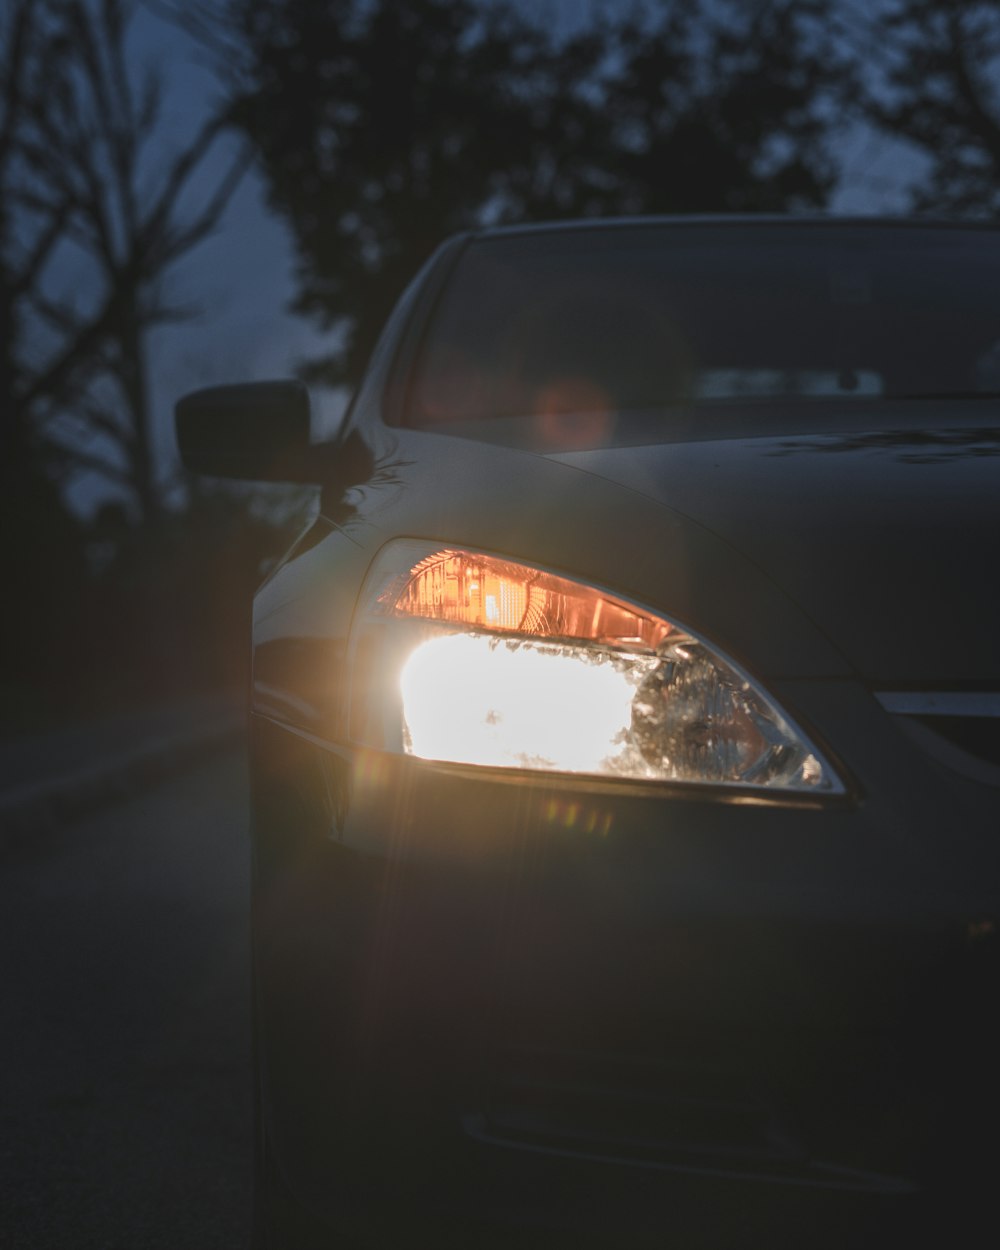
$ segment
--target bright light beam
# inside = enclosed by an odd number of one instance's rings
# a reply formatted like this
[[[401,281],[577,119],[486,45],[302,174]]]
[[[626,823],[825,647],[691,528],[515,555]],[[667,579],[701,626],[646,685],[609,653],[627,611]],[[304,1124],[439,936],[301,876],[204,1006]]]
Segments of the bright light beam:
[[[437,636],[418,645],[403,666],[400,685],[410,752],[420,757],[499,767],[547,768],[561,771],[597,773],[611,771],[610,761],[622,752],[631,723],[635,683],[609,661],[595,661],[594,653],[569,647],[523,643],[513,646],[482,635],[458,634]]]

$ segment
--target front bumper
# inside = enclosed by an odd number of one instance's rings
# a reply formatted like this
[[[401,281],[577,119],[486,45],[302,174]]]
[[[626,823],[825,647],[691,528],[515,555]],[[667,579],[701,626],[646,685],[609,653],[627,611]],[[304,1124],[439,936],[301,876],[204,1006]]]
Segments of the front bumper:
[[[1000,794],[928,764],[862,689],[833,681],[775,691],[850,748],[842,762],[855,787],[843,801],[785,801],[492,774],[338,749],[263,719],[254,720],[255,937],[264,1116],[272,1150],[289,1189],[307,1206],[334,1222],[346,1194],[393,1195],[440,1210],[571,1230],[674,1232],[687,1244],[881,1244],[897,1233],[916,1237],[933,1220],[973,1222],[1000,1158],[996,1141],[1000,1021]]]

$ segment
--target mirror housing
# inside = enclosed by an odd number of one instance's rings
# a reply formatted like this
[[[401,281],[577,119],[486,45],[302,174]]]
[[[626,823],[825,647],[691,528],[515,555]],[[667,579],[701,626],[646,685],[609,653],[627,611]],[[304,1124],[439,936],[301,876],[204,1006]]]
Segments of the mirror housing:
[[[208,475],[266,481],[316,481],[314,466],[310,462],[310,402],[308,388],[297,380],[282,380],[210,387],[193,392],[180,399],[175,406],[175,427],[181,459],[187,470]]]

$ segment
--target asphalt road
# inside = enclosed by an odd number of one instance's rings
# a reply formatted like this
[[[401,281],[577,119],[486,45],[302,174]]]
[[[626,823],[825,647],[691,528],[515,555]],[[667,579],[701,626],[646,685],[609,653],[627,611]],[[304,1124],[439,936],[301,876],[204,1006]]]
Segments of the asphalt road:
[[[248,955],[248,852],[244,757],[234,750],[127,800],[20,845],[0,863],[0,1246],[117,1250],[246,1247],[249,1241],[251,1106]]]

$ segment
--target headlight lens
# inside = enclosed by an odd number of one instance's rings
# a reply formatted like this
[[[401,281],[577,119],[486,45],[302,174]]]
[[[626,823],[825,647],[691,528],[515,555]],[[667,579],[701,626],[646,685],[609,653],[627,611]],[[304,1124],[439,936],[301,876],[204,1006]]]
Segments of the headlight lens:
[[[648,780],[751,787],[800,792],[842,793],[843,785],[818,750],[746,673],[675,621],[582,583],[493,555],[402,540],[391,543],[377,556],[363,589],[352,636],[351,736],[364,745],[438,761]]]

